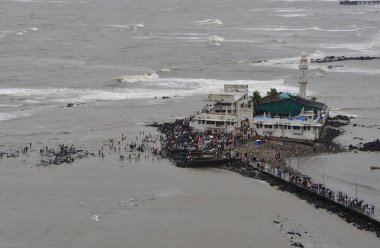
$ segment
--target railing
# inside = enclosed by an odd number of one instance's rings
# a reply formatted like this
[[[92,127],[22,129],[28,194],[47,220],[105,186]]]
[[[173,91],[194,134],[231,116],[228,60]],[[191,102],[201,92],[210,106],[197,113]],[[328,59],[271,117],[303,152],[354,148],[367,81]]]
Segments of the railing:
[[[360,207],[352,207],[352,202],[348,203],[340,198],[338,198],[339,194],[338,195],[334,192],[334,194],[330,194],[330,192],[333,192],[331,189],[326,188],[324,184],[318,183],[314,183],[308,186],[305,186],[304,181],[298,180],[289,180],[292,178],[294,179],[294,175],[296,175],[296,178],[303,178],[303,177],[311,179],[309,177],[302,175],[297,171],[290,168],[286,168],[274,167],[268,163],[264,163],[255,161],[241,161],[257,170],[262,172],[267,173],[275,177],[285,181],[298,187],[309,192],[317,194],[322,197],[328,199],[336,204],[349,209],[363,215],[367,216],[371,219],[378,221],[376,217],[376,211],[373,205],[373,209],[364,208],[364,205]],[[350,199],[358,201],[358,200],[345,194],[344,195]]]

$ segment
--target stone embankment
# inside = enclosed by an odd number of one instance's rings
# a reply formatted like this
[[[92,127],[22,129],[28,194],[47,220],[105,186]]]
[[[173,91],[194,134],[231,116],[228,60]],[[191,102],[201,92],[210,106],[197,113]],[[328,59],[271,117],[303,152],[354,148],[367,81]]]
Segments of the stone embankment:
[[[265,181],[272,186],[276,187],[280,190],[289,192],[296,195],[299,198],[304,200],[316,208],[322,208],[339,216],[347,222],[357,227],[358,229],[365,230],[376,233],[377,236],[380,237],[380,222],[368,215],[355,209],[346,206],[337,202],[326,195],[322,195],[316,192],[311,191],[295,183],[290,182],[282,177],[274,175],[264,170],[254,167],[247,163],[244,163],[240,161],[238,161],[223,166],[219,168],[235,172],[244,176],[251,177]]]
[[[188,119],[178,120],[172,123],[154,124],[166,137],[163,141],[162,149],[164,154],[173,161],[176,166],[183,167],[210,167],[223,169],[238,173],[242,175],[266,181],[271,185],[292,193],[312,204],[317,208],[324,208],[338,215],[358,228],[374,232],[380,237],[380,223],[376,220],[371,218],[370,211],[374,211],[372,205],[364,203],[364,201],[350,197],[342,192],[335,192],[319,183],[315,183],[312,179],[288,167],[284,166],[287,158],[294,157],[311,156],[323,153],[344,151],[339,144],[334,143],[333,139],[343,132],[340,127],[346,125],[350,122],[350,118],[346,116],[338,116],[329,119],[330,124],[326,126],[321,142],[316,144],[303,144],[284,141],[265,140],[261,145],[253,144],[252,140],[259,137],[252,136],[249,140],[244,139],[249,132],[240,130],[235,134],[238,138],[231,137],[227,134],[216,133],[204,134],[192,131],[188,125]],[[207,139],[207,144],[211,144],[205,147],[198,141]]]

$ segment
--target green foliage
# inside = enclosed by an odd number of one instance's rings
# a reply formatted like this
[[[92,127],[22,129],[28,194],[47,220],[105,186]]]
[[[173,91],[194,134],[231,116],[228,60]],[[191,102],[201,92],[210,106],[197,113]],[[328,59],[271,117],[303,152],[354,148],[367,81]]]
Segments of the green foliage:
[[[278,95],[278,93],[276,89],[277,88],[271,88],[270,91],[267,92],[267,96],[268,96],[272,98]]]

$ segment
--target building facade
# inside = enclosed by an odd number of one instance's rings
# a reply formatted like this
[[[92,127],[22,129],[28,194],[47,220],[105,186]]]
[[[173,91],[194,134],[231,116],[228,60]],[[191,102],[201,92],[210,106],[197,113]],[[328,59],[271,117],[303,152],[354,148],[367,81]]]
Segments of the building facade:
[[[190,123],[191,127],[199,131],[216,130],[226,131],[229,132],[239,128],[251,127],[253,119],[253,108],[252,103],[248,95],[248,85],[224,85],[224,89],[222,92],[210,94],[204,99],[204,107],[201,112],[196,114]]]
[[[253,129],[258,135],[284,139],[290,139],[312,141],[316,141],[320,139],[324,127],[329,115],[328,107],[324,104],[313,100],[308,100],[306,95],[307,77],[307,71],[308,67],[306,55],[302,53],[299,66],[300,71],[299,88],[299,92],[298,96],[280,92],[276,95],[272,96],[268,96],[261,99],[259,104],[255,108],[255,116],[253,122]]]

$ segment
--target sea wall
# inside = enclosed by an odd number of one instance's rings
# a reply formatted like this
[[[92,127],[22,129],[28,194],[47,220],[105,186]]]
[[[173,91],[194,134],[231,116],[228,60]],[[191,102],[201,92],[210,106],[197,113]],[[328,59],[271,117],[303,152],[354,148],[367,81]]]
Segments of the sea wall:
[[[339,216],[347,222],[352,224],[358,228],[358,229],[365,230],[376,233],[377,236],[380,237],[380,222],[371,215],[367,215],[367,214],[358,210],[345,205],[318,193],[310,190],[297,184],[287,180],[283,173],[279,174],[283,176],[278,176],[268,172],[265,168],[263,169],[237,159],[229,159],[228,161],[216,160],[218,161],[210,160],[196,161],[184,163],[181,163],[181,167],[198,168],[218,168],[223,169],[237,173],[247,177],[250,177],[268,182],[272,186],[276,186],[280,190],[289,192],[306,201],[311,204],[316,208],[322,208]]]

